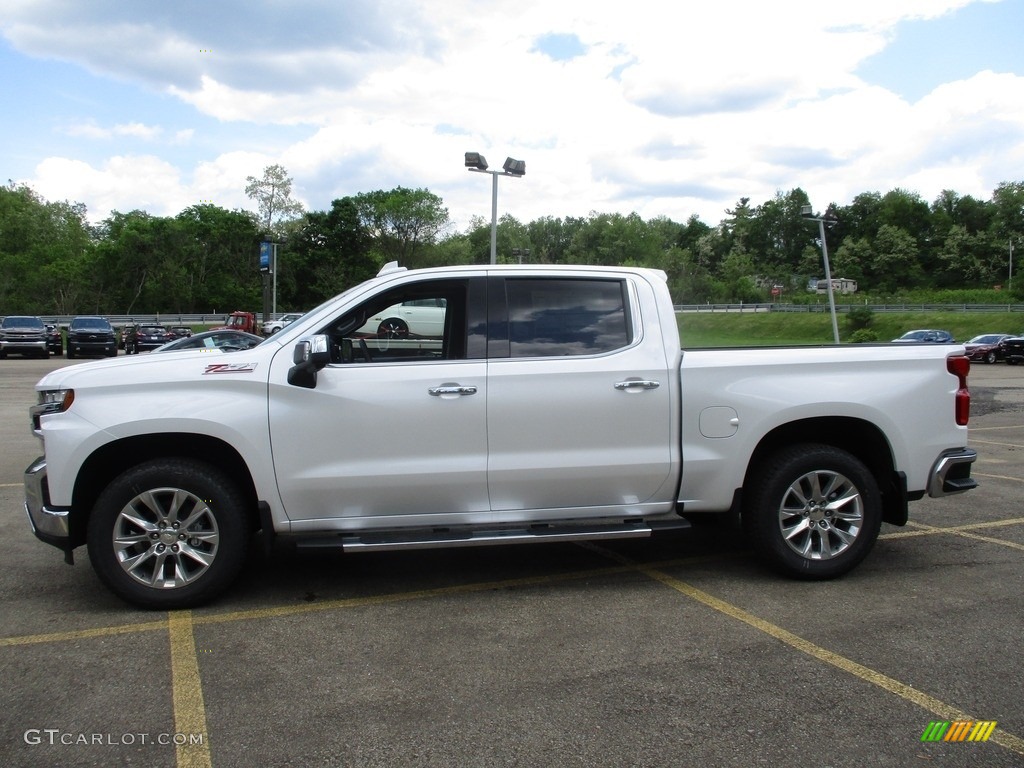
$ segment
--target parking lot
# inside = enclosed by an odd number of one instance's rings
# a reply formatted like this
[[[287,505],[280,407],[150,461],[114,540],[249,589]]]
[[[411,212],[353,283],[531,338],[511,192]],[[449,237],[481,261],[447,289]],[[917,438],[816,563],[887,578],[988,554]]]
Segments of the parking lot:
[[[760,568],[732,529],[704,527],[647,540],[348,555],[253,551],[239,584],[208,608],[167,614],[130,608],[102,588],[79,548],[74,568],[63,565],[61,552],[34,539],[22,507],[21,472],[40,451],[27,423],[33,383],[47,370],[74,362],[10,359],[0,362],[0,535],[5,544],[0,562],[0,766],[435,766],[449,768],[509,766],[1024,766],[1024,507],[1024,366],[974,366],[970,376],[973,400],[971,444],[981,455],[973,470],[982,487],[965,495],[913,503],[906,528],[886,527],[870,558],[848,577],[809,584],[782,579]],[[921,741],[934,721],[996,722],[988,741]]]

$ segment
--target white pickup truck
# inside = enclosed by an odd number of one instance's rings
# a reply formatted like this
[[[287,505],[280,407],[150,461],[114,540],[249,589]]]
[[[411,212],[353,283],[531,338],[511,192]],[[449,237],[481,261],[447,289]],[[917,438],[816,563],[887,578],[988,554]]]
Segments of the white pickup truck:
[[[967,431],[970,403],[964,347],[945,345],[869,345],[681,351],[676,318],[663,272],[631,268],[474,266],[408,271],[390,264],[376,277],[323,304],[252,349],[237,352],[187,351],[61,367],[40,380],[31,418],[45,453],[25,471],[26,508],[35,535],[67,553],[84,543],[100,579],[128,602],[163,609],[209,601],[230,585],[243,563],[252,532],[260,528],[266,543],[285,536],[299,546],[368,550],[637,537],[703,517],[739,513],[756,550],[772,567],[797,578],[831,578],[849,571],[869,553],[883,521],[905,524],[910,500],[975,488]],[[444,308],[438,334],[367,333],[382,310],[409,301]]]

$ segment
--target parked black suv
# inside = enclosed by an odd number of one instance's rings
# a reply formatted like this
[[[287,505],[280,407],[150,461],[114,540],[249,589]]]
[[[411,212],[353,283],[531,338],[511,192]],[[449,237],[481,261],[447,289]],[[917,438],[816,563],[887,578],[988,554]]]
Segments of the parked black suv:
[[[46,323],[47,339],[47,347],[49,352],[57,356],[62,355],[64,350],[63,343],[63,336],[59,325]]]
[[[114,330],[107,319],[102,317],[92,316],[80,316],[73,319],[68,327],[66,345],[66,359],[72,359],[78,355],[104,355],[110,357],[117,356],[117,343]]]
[[[25,357],[32,356],[48,358],[47,332],[44,324],[40,318],[35,316],[6,316],[0,323],[0,359],[7,357],[8,353],[18,353]]]
[[[1024,361],[1024,335],[1006,338],[999,342],[1003,357],[1008,364],[1012,365],[1016,365]]]
[[[130,327],[127,331],[124,338],[124,347],[126,354],[135,354],[141,351],[152,350],[172,340],[172,338],[164,326],[157,324],[141,324]]]

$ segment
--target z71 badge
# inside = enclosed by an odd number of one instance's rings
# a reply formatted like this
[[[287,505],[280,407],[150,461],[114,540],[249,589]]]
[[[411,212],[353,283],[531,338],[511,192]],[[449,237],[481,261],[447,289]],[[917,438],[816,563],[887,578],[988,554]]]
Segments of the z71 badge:
[[[251,363],[226,363],[210,364],[206,366],[203,375],[214,374],[242,374],[254,372],[258,364],[253,362]]]

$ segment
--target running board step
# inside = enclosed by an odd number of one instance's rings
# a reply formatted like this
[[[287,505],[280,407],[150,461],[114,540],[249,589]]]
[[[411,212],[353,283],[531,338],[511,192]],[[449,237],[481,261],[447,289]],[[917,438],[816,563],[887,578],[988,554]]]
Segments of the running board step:
[[[641,523],[629,523],[601,526],[532,526],[527,528],[478,530],[443,529],[428,531],[362,534],[348,534],[333,536],[300,538],[296,542],[296,546],[303,549],[340,548],[346,551],[377,551],[522,544],[548,542],[567,542],[649,537],[655,531],[686,529],[690,527],[686,520]]]

